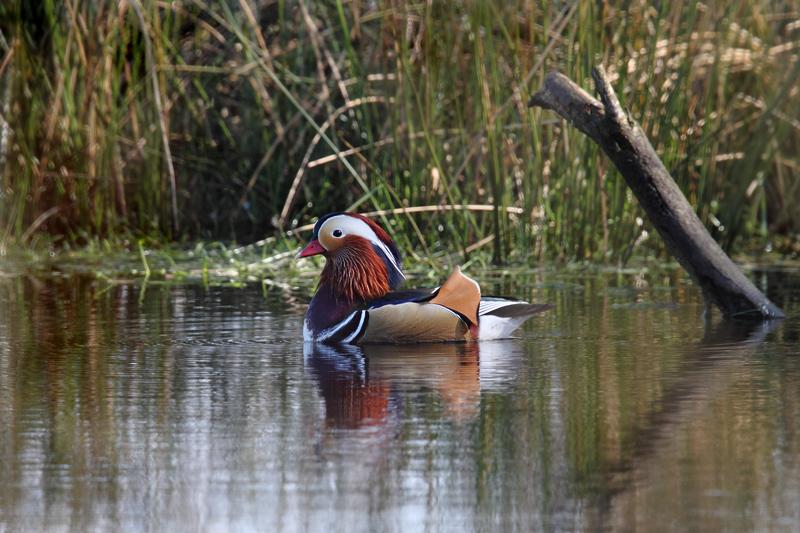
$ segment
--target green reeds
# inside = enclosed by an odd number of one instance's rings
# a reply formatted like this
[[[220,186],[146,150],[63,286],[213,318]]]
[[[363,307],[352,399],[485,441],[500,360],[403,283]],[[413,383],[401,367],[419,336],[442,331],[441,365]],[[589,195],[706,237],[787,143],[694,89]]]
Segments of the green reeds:
[[[545,111],[528,109],[525,102],[548,70],[557,69],[590,88],[590,67],[602,62],[615,78],[618,91],[713,234],[727,246],[764,241],[773,233],[798,234],[800,196],[800,125],[797,119],[800,34],[800,2],[763,4],[740,1],[713,5],[684,1],[659,4],[574,2],[559,5],[544,1],[388,3],[245,0],[223,3],[194,0],[178,3],[14,0],[0,8],[0,243],[35,245],[37,239],[74,244],[102,238],[218,239],[250,242],[303,224],[330,210],[378,211],[405,249],[423,259],[439,252],[468,254],[485,247],[496,262],[554,259],[623,262],[635,254],[660,253],[661,246],[614,168],[592,143]],[[451,206],[431,213],[402,207]]]

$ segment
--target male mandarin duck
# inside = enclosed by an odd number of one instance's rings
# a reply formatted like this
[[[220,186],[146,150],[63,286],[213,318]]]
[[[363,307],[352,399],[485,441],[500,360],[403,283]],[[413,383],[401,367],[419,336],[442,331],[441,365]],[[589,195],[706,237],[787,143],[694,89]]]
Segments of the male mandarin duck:
[[[370,343],[409,343],[484,340],[506,338],[528,318],[551,307],[506,298],[482,297],[479,285],[456,268],[443,285],[434,289],[397,290],[405,279],[401,266],[400,253],[387,232],[375,222],[361,215],[352,213],[331,213],[316,222],[310,243],[298,253],[298,259],[323,254],[326,260],[317,290],[308,308],[304,322],[304,341],[351,344]]]

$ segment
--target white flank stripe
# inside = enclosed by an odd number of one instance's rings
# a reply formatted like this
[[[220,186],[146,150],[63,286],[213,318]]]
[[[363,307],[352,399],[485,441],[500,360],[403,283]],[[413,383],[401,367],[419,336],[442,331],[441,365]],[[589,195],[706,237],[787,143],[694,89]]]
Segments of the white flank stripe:
[[[349,343],[355,339],[360,333],[365,321],[366,317],[366,311],[361,311],[360,321],[357,327],[352,334],[351,334],[342,341],[345,343]]]
[[[318,340],[327,340],[335,334],[346,325],[347,325],[357,312],[353,312],[338,324],[334,327],[323,331],[320,335]]]

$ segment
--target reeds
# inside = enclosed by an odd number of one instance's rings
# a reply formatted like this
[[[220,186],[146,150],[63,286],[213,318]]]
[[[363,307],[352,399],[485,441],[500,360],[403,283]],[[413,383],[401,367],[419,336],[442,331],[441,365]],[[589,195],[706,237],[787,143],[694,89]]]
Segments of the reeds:
[[[49,242],[81,242],[93,237],[146,236],[161,239],[219,239],[247,242],[301,225],[331,210],[377,211],[410,253],[470,252],[486,244],[496,262],[552,259],[624,261],[633,255],[659,252],[661,247],[616,171],[593,144],[546,112],[528,109],[525,102],[548,70],[557,69],[588,87],[591,66],[602,62],[615,77],[618,91],[703,219],[725,246],[764,241],[775,233],[797,235],[800,193],[800,90],[800,2],[760,4],[742,1],[708,5],[691,2],[646,3],[548,2],[331,2],[248,0],[227,3],[138,1],[134,4],[72,0],[32,3],[16,0],[0,10],[0,173],[0,241],[29,244],[46,237]],[[423,214],[401,208],[432,205],[444,208]],[[491,211],[452,208],[469,204],[495,206]]]

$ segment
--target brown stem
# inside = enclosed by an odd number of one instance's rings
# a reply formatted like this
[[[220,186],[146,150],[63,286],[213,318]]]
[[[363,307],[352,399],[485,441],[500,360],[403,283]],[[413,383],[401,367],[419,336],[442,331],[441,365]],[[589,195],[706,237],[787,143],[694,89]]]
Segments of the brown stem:
[[[156,70],[156,63],[152,47],[149,27],[143,14],[139,0],[129,0],[129,4],[133,9],[140,22],[143,40],[145,45],[146,60],[152,84],[154,102],[159,121],[158,122],[162,140],[166,164],[168,172],[171,198],[172,228],[173,232],[178,232],[179,228],[178,216],[176,176],[169,141],[169,130],[167,124],[167,116],[163,107],[161,97],[161,91]]]

